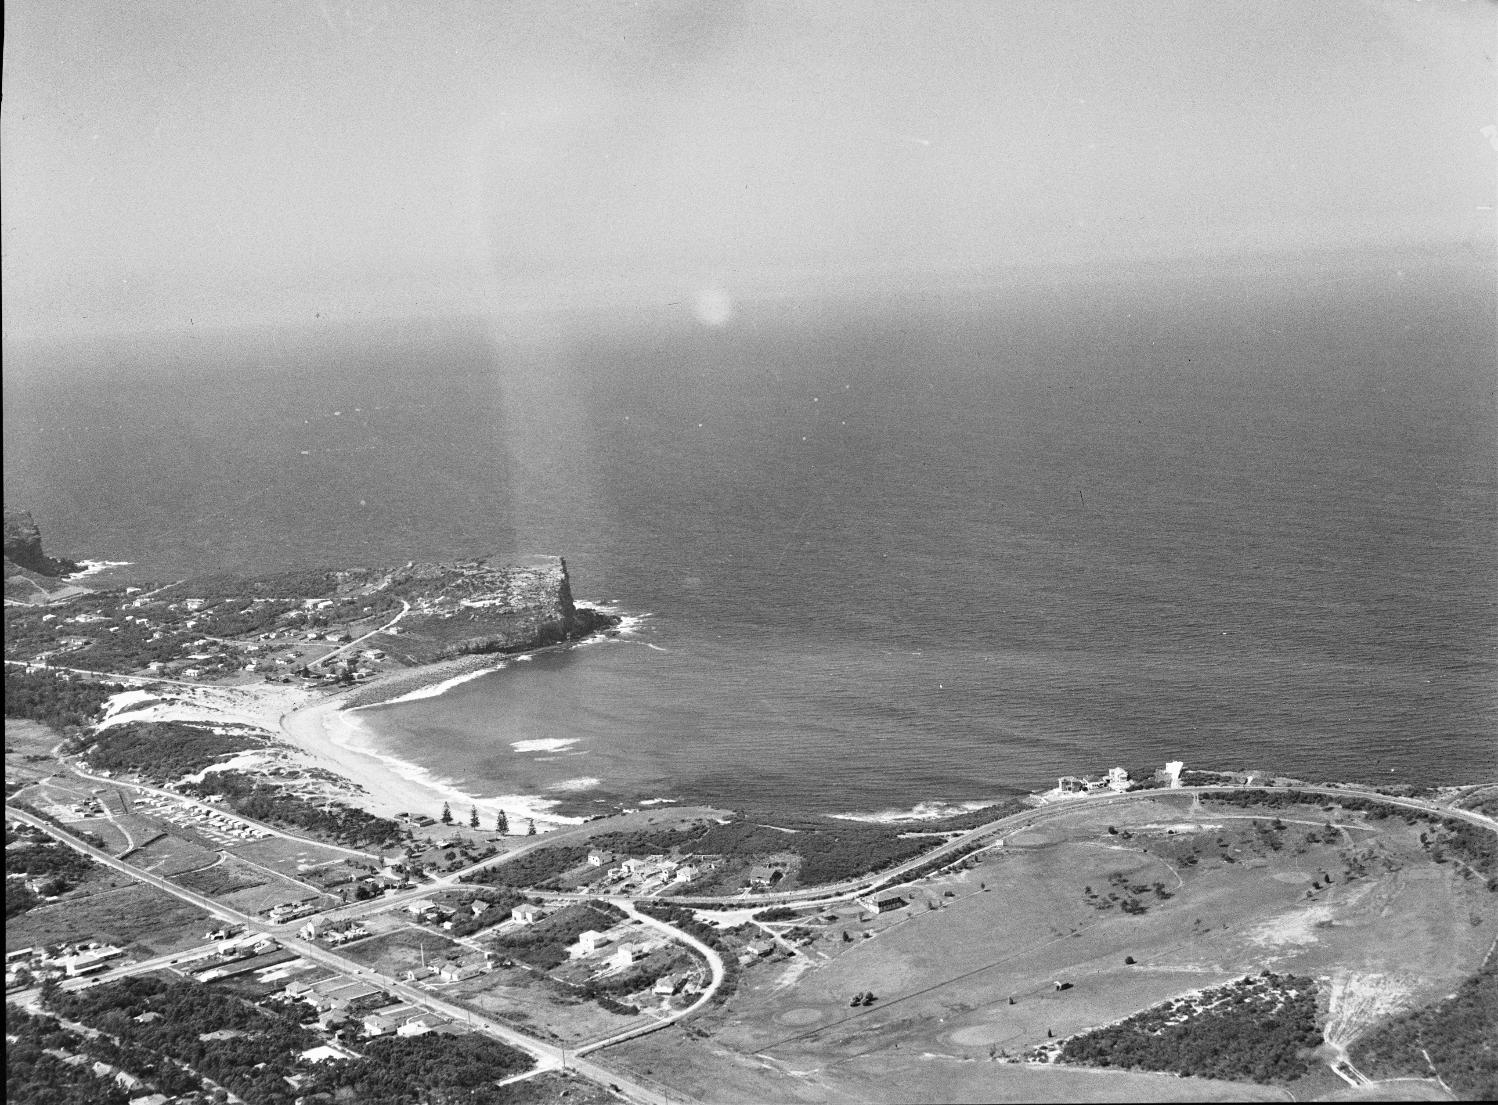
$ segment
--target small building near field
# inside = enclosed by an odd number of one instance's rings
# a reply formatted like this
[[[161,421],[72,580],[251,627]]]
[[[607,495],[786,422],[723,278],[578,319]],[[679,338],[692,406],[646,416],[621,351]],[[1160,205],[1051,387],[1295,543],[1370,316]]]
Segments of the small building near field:
[[[881,897],[867,897],[859,900],[859,904],[867,914],[876,915],[904,908],[910,903],[904,898],[897,895],[890,895]]]

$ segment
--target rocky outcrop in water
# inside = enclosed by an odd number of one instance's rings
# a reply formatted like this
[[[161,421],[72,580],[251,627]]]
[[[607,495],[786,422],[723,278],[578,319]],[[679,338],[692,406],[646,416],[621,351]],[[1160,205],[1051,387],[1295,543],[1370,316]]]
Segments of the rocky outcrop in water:
[[[3,513],[4,575],[8,578],[21,570],[49,578],[59,578],[80,571],[80,565],[69,560],[47,556],[43,549],[40,529],[29,512],[5,509]]]
[[[408,565],[391,573],[390,593],[409,596],[413,607],[392,633],[382,634],[382,649],[411,663],[423,664],[473,654],[516,652],[561,643],[611,628],[620,622],[615,616],[575,604],[565,561],[557,556],[535,556],[518,562],[494,564],[483,560],[453,565]]]

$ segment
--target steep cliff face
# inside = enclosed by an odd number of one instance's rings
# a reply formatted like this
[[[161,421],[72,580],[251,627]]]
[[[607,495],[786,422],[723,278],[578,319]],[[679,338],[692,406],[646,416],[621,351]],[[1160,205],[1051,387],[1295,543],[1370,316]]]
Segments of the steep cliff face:
[[[411,612],[402,619],[398,633],[388,635],[387,650],[419,664],[473,653],[503,653],[541,647],[584,636],[618,625],[618,618],[574,604],[566,562],[558,556],[537,556],[515,563],[496,565],[481,561],[458,565],[410,565],[394,574],[392,588],[419,593]]]
[[[4,572],[7,578],[20,569],[50,578],[58,578],[78,571],[81,566],[69,560],[47,556],[43,550],[40,529],[29,512],[5,509],[3,513]]]

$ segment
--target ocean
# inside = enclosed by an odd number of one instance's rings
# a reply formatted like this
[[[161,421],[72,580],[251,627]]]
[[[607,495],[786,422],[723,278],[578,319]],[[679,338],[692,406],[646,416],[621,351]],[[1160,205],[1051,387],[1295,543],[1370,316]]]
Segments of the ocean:
[[[432,321],[223,333],[6,350],[5,503],[34,511],[50,553],[132,562],[115,579],[536,552],[565,555],[577,596],[631,615],[619,638],[521,660],[435,696],[362,712],[380,748],[477,796],[541,793],[572,815],[656,799],[866,815],[963,806],[1054,784],[1057,775],[1162,765],[1274,770],[1305,778],[1438,784],[1498,778],[1498,417],[1491,259],[1382,255],[1001,287],[739,301],[731,324],[706,328],[664,305],[627,319]]]

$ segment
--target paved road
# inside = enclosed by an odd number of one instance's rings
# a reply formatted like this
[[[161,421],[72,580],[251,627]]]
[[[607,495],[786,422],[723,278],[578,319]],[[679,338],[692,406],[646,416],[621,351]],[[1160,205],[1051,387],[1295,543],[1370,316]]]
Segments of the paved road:
[[[380,854],[300,836],[223,808],[183,795],[178,792],[148,784],[92,774],[79,767],[75,762],[61,754],[60,746],[52,751],[59,762],[71,773],[83,779],[117,787],[128,787],[134,790],[156,795],[218,815],[301,845],[332,850],[367,861],[380,862]]]
[[[1173,795],[1198,795],[1222,790],[1278,792],[1293,791],[1335,798],[1356,797],[1463,820],[1498,834],[1498,822],[1474,811],[1457,809],[1419,799],[1397,797],[1350,789],[1318,786],[1264,787],[1212,785],[1182,787],[1168,790],[1160,788],[1072,799],[1030,808],[969,831],[921,855],[886,870],[837,883],[749,897],[738,895],[687,895],[661,896],[659,900],[687,906],[806,904],[841,901],[896,884],[904,876],[940,858],[951,856],[961,849],[1054,818],[1101,806]]]
[[[630,1099],[655,1105],[669,1105],[667,1097],[599,1063],[576,1056],[569,1057],[567,1049],[532,1039],[503,1024],[446,1001],[428,992],[398,981],[345,958],[328,949],[287,934],[282,926],[272,925],[126,863],[74,837],[43,819],[18,808],[5,806],[6,818],[31,825],[101,864],[204,909],[212,915],[243,926],[246,931],[274,937],[280,945],[313,962],[318,962],[348,976],[366,980],[391,994],[452,1019],[469,1023],[529,1054],[542,1069],[568,1067],[602,1083],[613,1086]],[[692,941],[686,933],[678,933],[681,940]]]
[[[387,623],[373,630],[366,632],[359,637],[332,650],[316,660],[306,662],[306,667],[322,666],[340,654],[354,648],[364,641],[378,634],[385,632],[395,625],[411,611],[410,603],[405,600],[401,600],[403,609],[398,613]]]
[[[667,1016],[578,1048],[575,1054],[582,1055],[657,1031],[694,1013],[709,1002],[722,984],[726,975],[726,968],[720,955],[709,945],[686,932],[638,910],[633,903],[618,899],[610,899],[635,920],[661,932],[672,939],[688,944],[709,963],[711,980],[694,1003]]]
[[[596,1080],[615,1086],[637,1100],[666,1104],[662,1095],[582,1056],[660,1028],[700,1008],[721,985],[725,969],[720,957],[707,945],[684,932],[637,911],[626,899],[615,900],[631,915],[697,950],[710,964],[713,980],[698,1002],[675,1017],[579,1047],[568,1061],[567,1050],[527,1038],[513,1029],[356,964],[323,947],[288,936],[272,926],[122,862],[70,836],[41,819],[7,806],[7,816],[31,824],[97,861],[199,906],[212,914],[271,935],[306,958],[353,976],[364,978],[416,1004],[474,1024],[531,1054],[544,1069],[568,1066]],[[1498,822],[1483,815],[1422,800],[1333,787],[1305,786],[1274,788],[1215,785],[1183,787],[1170,791],[1156,789],[1090,797],[1031,808],[969,831],[889,870],[835,884],[746,899],[739,896],[677,896],[659,899],[685,905],[763,905],[846,900],[898,882],[907,874],[974,844],[981,846],[1004,834],[1078,811],[1173,794],[1194,795],[1223,790],[1294,791],[1332,798],[1355,797],[1458,819],[1498,833]],[[586,829],[586,825],[546,835],[516,850],[491,857],[408,892],[330,911],[326,917],[351,918],[382,911],[457,884],[462,876],[499,864]],[[569,899],[576,895],[548,894],[552,898]]]

